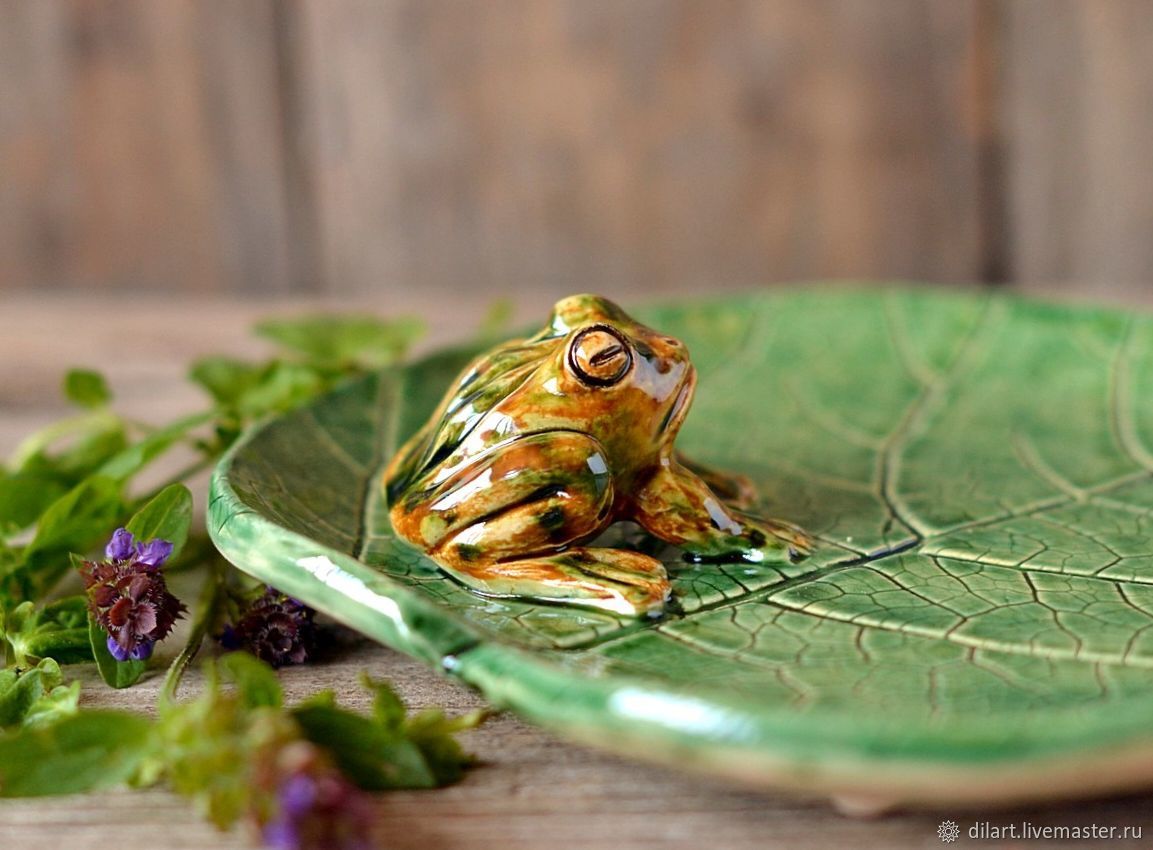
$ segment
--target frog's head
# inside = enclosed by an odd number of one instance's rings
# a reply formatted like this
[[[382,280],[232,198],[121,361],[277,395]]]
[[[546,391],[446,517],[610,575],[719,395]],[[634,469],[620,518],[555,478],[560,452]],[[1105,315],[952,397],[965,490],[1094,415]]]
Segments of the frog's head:
[[[569,411],[571,418],[583,420],[581,429],[639,459],[669,448],[688,410],[696,380],[686,347],[679,340],[638,323],[612,302],[593,294],[567,297],[555,305],[550,322],[551,333],[564,341],[550,363],[554,390],[576,408]]]

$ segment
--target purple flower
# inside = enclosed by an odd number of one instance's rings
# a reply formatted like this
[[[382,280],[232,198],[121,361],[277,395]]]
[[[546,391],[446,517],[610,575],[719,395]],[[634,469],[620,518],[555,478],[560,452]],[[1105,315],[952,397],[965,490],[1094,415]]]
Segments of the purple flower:
[[[135,552],[133,535],[122,527],[115,531],[105,549],[106,558],[111,561],[122,561],[130,559]]]
[[[173,550],[173,543],[157,538],[144,543],[138,543],[136,547],[136,556],[135,560],[139,563],[154,569],[158,569],[170,555]]]
[[[85,582],[89,610],[108,635],[108,647],[111,654],[120,661],[146,659],[151,655],[156,642],[166,637],[185,608],[168,590],[159,568],[172,551],[172,543],[158,539],[138,544],[131,533],[122,528],[114,533],[105,550],[108,560],[101,562],[84,561],[80,572]]]
[[[106,560],[115,563],[132,562],[153,569],[159,569],[170,555],[173,550],[173,544],[169,541],[157,538],[144,542],[137,542],[132,533],[123,528],[118,528],[105,548]]]
[[[303,663],[315,649],[314,611],[295,599],[268,586],[263,594],[251,603],[235,625],[226,626],[218,639],[226,649],[246,649],[259,658],[274,667]]]
[[[156,642],[147,638],[142,638],[136,648],[129,650],[122,648],[115,638],[110,635],[107,639],[107,647],[111,655],[119,661],[138,660],[144,660],[150,657]]]
[[[280,779],[276,789],[277,806],[276,815],[263,826],[262,836],[266,846],[280,850],[369,850],[371,817],[366,795],[349,782],[338,770],[316,756],[315,749],[310,744],[302,743],[289,748],[287,761],[297,761],[296,766]]]

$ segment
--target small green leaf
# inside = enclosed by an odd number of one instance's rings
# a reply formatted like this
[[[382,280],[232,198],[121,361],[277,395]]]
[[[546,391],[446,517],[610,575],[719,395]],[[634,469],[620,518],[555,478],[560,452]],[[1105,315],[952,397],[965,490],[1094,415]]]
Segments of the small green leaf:
[[[124,480],[134,475],[186,436],[197,427],[211,421],[212,415],[208,413],[199,413],[181,419],[169,425],[154,431],[110,457],[99,468],[96,473],[118,480]]]
[[[46,796],[85,792],[117,785],[129,778],[150,748],[149,723],[146,719],[124,712],[102,711],[83,711],[44,728],[27,728],[10,735],[0,735],[0,797]]]
[[[66,375],[64,381],[64,394],[68,400],[82,407],[89,408],[97,408],[108,404],[113,398],[102,373],[86,369],[72,369]]]
[[[427,710],[412,716],[406,725],[406,734],[420,750],[438,785],[444,785],[459,781],[467,767],[475,762],[473,756],[466,752],[454,736],[458,732],[473,728],[481,724],[488,716],[487,712],[480,710],[460,717],[448,718],[440,710]]]
[[[45,694],[31,706],[22,723],[22,728],[43,728],[61,721],[63,718],[78,714],[81,682],[76,680],[66,684],[58,685]]]
[[[193,508],[193,497],[187,486],[178,483],[170,485],[162,490],[137,512],[127,523],[126,528],[142,543],[158,538],[169,541],[174,547],[169,559],[174,559],[183,547],[187,539],[192,520]]]
[[[30,666],[45,658],[51,658],[62,664],[93,660],[88,639],[86,601],[81,595],[66,598],[37,611],[31,602],[25,602],[6,613],[0,608],[0,636],[11,648],[12,661],[18,666]]]
[[[71,628],[82,627],[86,624],[87,600],[82,594],[65,597],[45,606],[42,610],[39,619],[41,624],[50,623],[63,628]]]
[[[22,560],[0,575],[0,588],[11,598],[23,599],[40,598],[70,567],[69,552],[84,552],[108,538],[115,525],[121,506],[119,486],[115,481],[102,477],[93,477],[82,482],[56,501],[44,512],[32,541],[24,552]]]
[[[407,714],[407,708],[390,684],[383,680],[374,680],[367,673],[361,676],[361,685],[374,694],[373,705],[373,718],[384,728],[390,730],[398,730],[402,728]]]
[[[49,691],[62,682],[59,666],[53,659],[45,659],[33,669],[21,671],[12,669],[0,670],[0,728],[7,728],[21,724],[33,705]]]
[[[251,418],[261,417],[269,413],[287,411],[318,395],[325,387],[324,379],[314,368],[304,365],[279,362],[272,362],[263,370],[258,381],[238,399],[238,411]]]
[[[92,653],[103,681],[112,688],[119,689],[130,687],[140,679],[146,668],[146,662],[138,660],[119,661],[112,656],[107,646],[108,635],[99,624],[90,615],[88,627],[88,635]]]
[[[21,671],[14,669],[0,670],[0,729],[46,725],[76,712],[79,698],[79,681],[64,686],[59,666],[56,661],[46,657],[31,669]]]
[[[226,407],[235,406],[239,401],[260,379],[261,367],[250,363],[227,357],[214,356],[200,359],[193,364],[189,374],[190,379],[204,388],[219,405]]]
[[[408,718],[404,704],[388,684],[365,675],[361,678],[364,686],[374,692],[373,717],[364,717],[336,706],[331,693],[323,693],[293,709],[293,716],[309,740],[329,750],[340,769],[357,785],[369,791],[394,788],[431,788],[457,780],[472,760],[453,737],[456,732],[476,726],[484,719],[484,713],[478,712],[460,718],[446,719],[440,711],[427,711]]]
[[[338,367],[359,366],[366,368],[377,368],[395,363],[402,359],[413,342],[423,334],[425,325],[417,319],[403,318],[388,321],[368,316],[350,315],[318,315],[292,319],[270,320],[258,324],[255,329],[256,333],[306,357],[310,361],[318,365]]]
[[[73,486],[92,474],[111,458],[125,449],[128,444],[124,422],[107,408],[99,408],[53,423],[25,438],[13,454],[10,465],[14,471],[34,473],[58,479],[63,485]],[[50,448],[59,443],[63,443],[63,448],[51,453]]]
[[[81,628],[57,629],[35,633],[17,645],[18,651],[27,659],[35,659],[52,658],[62,664],[81,663],[93,660],[87,627]]]
[[[310,742],[329,750],[338,767],[355,784],[367,790],[380,790],[406,788],[430,788],[438,786],[436,776],[429,767],[419,747],[396,730],[388,730],[372,720],[340,708],[312,703],[298,707],[291,713]]]
[[[78,482],[88,476],[98,474],[98,470],[120,453],[126,449],[128,442],[123,426],[118,423],[105,430],[96,432],[84,436],[52,458],[52,467],[56,473],[69,481]]]
[[[58,479],[50,475],[27,472],[6,473],[0,470],[0,535],[13,534],[33,525],[50,505],[68,490]]]
[[[35,612],[34,604],[30,601],[25,601],[7,610],[0,608],[0,633],[6,640],[12,636],[20,634],[35,624],[38,618]]]
[[[327,385],[325,377],[310,365],[273,361],[259,365],[222,357],[202,359],[194,365],[190,374],[191,379],[205,388],[224,411],[251,419],[275,412],[286,411],[319,394]]]
[[[283,695],[280,683],[275,672],[271,667],[245,652],[232,652],[220,659],[219,665],[234,682],[242,705],[250,709],[262,707],[278,708],[282,705]]]
[[[114,481],[100,476],[85,481],[54,502],[45,512],[38,526],[36,534],[28,549],[29,556],[39,552],[60,549],[83,551],[91,545],[93,540],[108,533],[108,527],[120,506],[119,488]]]

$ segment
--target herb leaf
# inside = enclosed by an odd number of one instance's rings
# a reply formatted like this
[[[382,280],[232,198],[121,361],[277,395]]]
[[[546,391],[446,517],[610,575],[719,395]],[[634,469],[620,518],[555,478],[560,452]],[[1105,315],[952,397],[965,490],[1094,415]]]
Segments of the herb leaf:
[[[108,404],[113,397],[102,373],[86,369],[72,369],[66,375],[64,381],[64,394],[68,400],[82,407],[89,408],[97,408]]]
[[[440,712],[428,711],[409,717],[403,703],[388,684],[365,676],[361,682],[374,693],[373,717],[365,717],[337,706],[330,692],[322,694],[295,708],[292,713],[308,740],[329,750],[341,771],[365,791],[405,788],[432,788],[457,780],[472,759],[452,736],[483,721],[485,715],[480,712],[448,720]]]
[[[256,325],[255,333],[303,356],[318,366],[341,369],[357,368],[372,369],[396,363],[403,356],[409,347],[424,331],[424,324],[417,319],[405,318],[388,321],[362,315],[323,315],[284,320],[268,320]]]
[[[0,572],[0,593],[14,601],[41,598],[70,568],[69,554],[74,551],[84,552],[98,540],[106,536],[108,528],[113,527],[122,508],[119,485],[110,478],[97,476],[85,480],[54,502],[40,518],[35,536],[18,561]]]
[[[177,556],[187,540],[193,513],[193,497],[187,486],[177,483],[164,488],[137,512],[125,526],[142,543],[158,538],[172,542],[173,549],[168,558],[173,559]]]
[[[252,709],[264,707],[271,708],[280,708],[283,701],[282,689],[278,678],[273,669],[246,652],[232,652],[220,659],[219,665],[234,682],[237,688],[237,695],[245,708]]]
[[[37,612],[32,602],[24,602],[7,612],[0,608],[0,640],[7,641],[10,660],[16,667],[29,667],[46,658],[51,658],[60,663],[70,663],[92,660],[87,631],[87,611],[85,599],[78,595],[57,601]]]
[[[79,694],[79,681],[65,686],[58,663],[50,658],[45,658],[35,667],[28,670],[10,669],[0,670],[0,730],[19,726],[30,727],[47,725],[63,717],[77,713]]]
[[[359,787],[368,790],[436,787],[437,783],[419,748],[398,730],[389,730],[370,719],[331,704],[327,705],[313,702],[294,709],[292,714],[309,741],[330,751],[339,769]]]
[[[25,728],[7,735],[0,734],[0,797],[44,796],[84,792],[120,784],[134,772],[150,746],[149,723],[145,718],[123,712],[86,710],[42,728]]]
[[[31,526],[50,505],[64,494],[68,488],[53,476],[31,472],[19,472],[11,473],[0,470],[0,536],[14,534]]]
[[[111,687],[118,689],[130,687],[140,679],[146,668],[145,661],[132,659],[125,661],[118,661],[109,651],[107,643],[109,635],[90,614],[88,625],[88,640],[102,680]]]

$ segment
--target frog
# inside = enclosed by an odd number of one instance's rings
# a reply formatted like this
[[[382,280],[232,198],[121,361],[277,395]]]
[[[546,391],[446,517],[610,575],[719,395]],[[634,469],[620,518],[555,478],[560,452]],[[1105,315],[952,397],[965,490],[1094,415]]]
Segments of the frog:
[[[670,578],[663,561],[639,550],[589,545],[612,524],[627,519],[697,562],[796,562],[810,555],[814,540],[798,525],[752,513],[758,494],[747,477],[720,471],[686,458],[674,445],[693,398],[698,376],[685,345],[676,338],[643,325],[606,297],[583,293],[557,301],[543,329],[531,337],[504,342],[474,358],[454,380],[430,418],[394,455],[382,474],[391,523],[396,535],[423,550],[446,574],[483,596],[582,606],[633,618],[662,616],[671,600]]]

